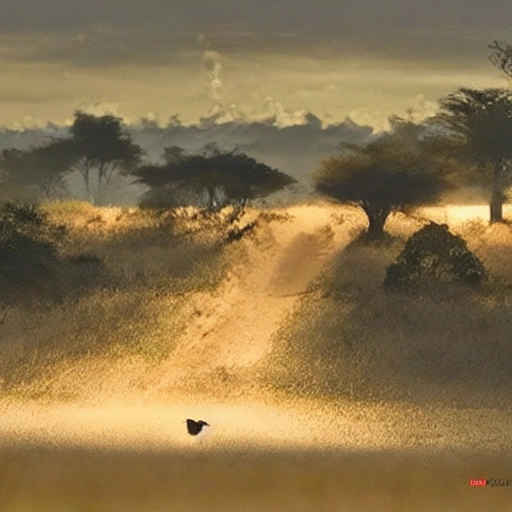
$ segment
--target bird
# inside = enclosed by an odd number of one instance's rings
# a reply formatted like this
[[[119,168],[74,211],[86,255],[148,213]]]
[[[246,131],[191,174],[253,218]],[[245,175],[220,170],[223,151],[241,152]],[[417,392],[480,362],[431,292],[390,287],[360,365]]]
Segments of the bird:
[[[187,426],[187,430],[189,434],[195,436],[199,434],[203,429],[204,426],[210,426],[208,423],[202,420],[196,421],[191,419],[187,419],[186,422]]]

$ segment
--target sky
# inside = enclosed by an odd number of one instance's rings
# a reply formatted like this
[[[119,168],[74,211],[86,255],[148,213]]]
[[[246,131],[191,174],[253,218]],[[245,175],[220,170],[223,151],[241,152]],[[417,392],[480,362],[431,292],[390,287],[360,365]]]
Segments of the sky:
[[[500,87],[509,85],[503,74],[489,63],[487,45],[496,39],[512,42],[512,1],[496,0],[492,3],[479,0],[320,0],[314,1],[257,0],[87,0],[2,0],[0,23],[0,126],[23,129],[41,126],[49,122],[61,125],[71,121],[75,109],[118,114],[131,124],[143,118],[165,125],[173,115],[184,125],[199,123],[206,118],[219,122],[255,122],[271,118],[284,127],[305,122],[307,113],[312,113],[325,125],[342,122],[345,118],[381,129],[390,115],[406,115],[409,110],[418,118],[434,113],[437,99],[459,87]]]

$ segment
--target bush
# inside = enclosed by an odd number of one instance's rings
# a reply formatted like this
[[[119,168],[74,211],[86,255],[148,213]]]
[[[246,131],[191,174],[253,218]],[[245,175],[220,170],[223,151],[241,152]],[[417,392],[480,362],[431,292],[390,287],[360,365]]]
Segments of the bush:
[[[66,229],[54,225],[48,221],[47,216],[34,206],[7,202],[0,207],[0,288],[2,292],[0,303],[2,309],[12,306],[33,307],[58,302],[62,300],[77,289],[80,281],[85,281],[77,274],[82,274],[86,266],[88,284],[94,281],[94,274],[102,263],[98,261],[91,262],[90,256],[83,255],[73,258],[66,258],[61,255],[60,246],[66,235]]]
[[[440,225],[432,222],[411,236],[403,249],[396,262],[387,267],[384,285],[387,288],[411,289],[423,284],[429,283],[454,282],[467,285],[479,285],[486,277],[486,272],[482,263],[468,248],[464,239],[449,232],[448,226],[444,224]]]
[[[2,306],[17,305],[22,302],[33,301],[40,298],[49,298],[53,291],[52,282],[57,271],[59,259],[56,248],[49,240],[45,228],[45,219],[34,206],[29,206],[5,203],[0,210],[0,284],[2,291]]]

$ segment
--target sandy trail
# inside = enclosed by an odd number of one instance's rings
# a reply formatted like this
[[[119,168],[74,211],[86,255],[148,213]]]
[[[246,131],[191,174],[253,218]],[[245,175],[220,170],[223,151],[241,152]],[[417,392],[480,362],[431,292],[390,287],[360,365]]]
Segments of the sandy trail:
[[[288,314],[292,311],[298,300],[332,255],[349,241],[348,223],[333,220],[333,209],[320,206],[300,206],[285,210],[291,217],[291,221],[271,226],[276,245],[270,250],[256,248],[250,252],[244,266],[233,273],[230,278],[216,294],[196,294],[193,298],[196,318],[188,328],[187,332],[171,355],[159,383],[159,389],[169,389],[192,375],[196,378],[202,373],[214,373],[222,379],[223,374],[242,367],[249,367],[267,354],[272,349],[272,337]]]

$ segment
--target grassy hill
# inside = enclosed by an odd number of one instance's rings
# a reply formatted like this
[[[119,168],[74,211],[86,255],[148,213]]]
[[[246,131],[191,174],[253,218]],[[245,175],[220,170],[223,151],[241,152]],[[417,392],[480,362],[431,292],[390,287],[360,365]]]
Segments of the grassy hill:
[[[466,404],[497,402],[512,390],[512,345],[508,337],[511,331],[512,233],[509,225],[487,226],[467,209],[462,217],[460,207],[424,210],[421,217],[393,216],[386,227],[390,235],[386,243],[369,245],[355,241],[364,226],[364,216],[356,209],[319,203],[272,210],[249,210],[241,220],[205,216],[192,209],[171,213],[128,208],[99,208],[80,202],[47,203],[41,208],[52,225],[65,227],[66,237],[59,241],[59,252],[68,257],[92,257],[103,265],[93,284],[68,300],[38,308],[11,307],[0,330],[0,368],[4,395],[43,399],[74,400],[129,392],[154,397],[186,392],[238,396],[264,389],[311,397]],[[449,223],[453,232],[461,234],[487,267],[491,281],[480,291],[472,291],[453,285],[441,292],[409,296],[385,291],[382,286],[386,267],[396,258],[408,237],[422,226],[427,217]],[[244,237],[232,237],[228,234],[252,225]],[[84,284],[89,279],[90,267],[80,267]]]

